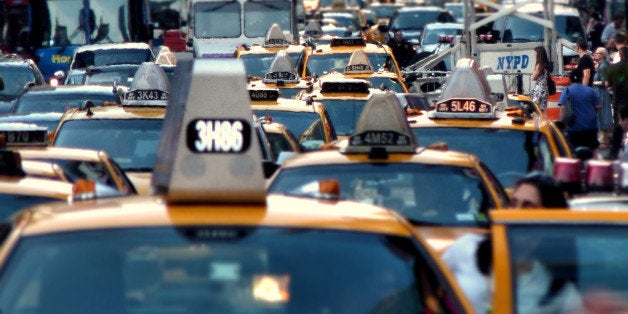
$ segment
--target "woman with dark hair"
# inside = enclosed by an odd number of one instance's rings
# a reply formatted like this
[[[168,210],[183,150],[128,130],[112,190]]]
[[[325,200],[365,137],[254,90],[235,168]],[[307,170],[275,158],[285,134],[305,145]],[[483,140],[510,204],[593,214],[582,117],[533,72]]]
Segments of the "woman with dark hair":
[[[525,208],[568,208],[568,204],[565,193],[556,181],[550,176],[541,172],[532,172],[516,182],[511,199],[511,206],[518,209]]]
[[[534,48],[536,55],[536,61],[534,70],[532,74],[531,79],[537,82],[531,92],[531,96],[534,102],[538,104],[541,110],[545,111],[547,106],[548,90],[547,81],[549,74],[549,61],[546,50],[543,46],[538,46]]]

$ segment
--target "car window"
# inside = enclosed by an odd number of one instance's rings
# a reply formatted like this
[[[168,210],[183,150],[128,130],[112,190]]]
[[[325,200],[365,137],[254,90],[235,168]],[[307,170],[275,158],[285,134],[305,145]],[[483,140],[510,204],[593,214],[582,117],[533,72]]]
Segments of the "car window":
[[[333,164],[285,168],[280,170],[269,187],[268,193],[304,196],[313,196],[313,191],[317,191],[318,182],[327,179],[336,179],[340,185],[340,198],[380,205],[393,209],[417,224],[455,225],[460,226],[483,226],[487,221],[487,212],[494,205],[478,173],[469,168],[444,165],[433,165],[414,163],[353,163],[349,164]]]
[[[425,259],[426,253],[419,251],[412,239],[404,237],[309,228],[223,227],[209,225],[196,227],[150,227],[81,231],[26,237],[9,259],[0,282],[0,308],[9,313],[67,313],[70,306],[73,313],[93,313],[95,308],[107,313],[279,313],[389,313],[456,312],[452,300],[456,299],[440,273],[433,270],[434,263]]]

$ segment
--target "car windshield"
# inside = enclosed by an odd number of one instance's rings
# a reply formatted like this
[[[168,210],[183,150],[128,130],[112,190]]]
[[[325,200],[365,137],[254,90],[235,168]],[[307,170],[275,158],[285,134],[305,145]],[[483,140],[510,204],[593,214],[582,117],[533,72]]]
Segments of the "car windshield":
[[[117,86],[125,86],[129,87],[131,84],[134,76],[136,72],[137,68],[123,68],[125,69],[109,70],[89,71],[85,76],[83,84],[90,85],[104,85],[113,86],[114,82],[115,82]]]
[[[568,224],[554,224],[536,225],[522,224],[512,225],[507,228],[507,233],[512,273],[513,295],[520,306],[518,311],[514,308],[512,312],[526,313],[524,306],[536,303],[541,298],[547,299],[545,303],[552,304],[552,298],[558,299],[562,291],[566,293],[569,288],[582,298],[590,299],[594,296],[614,297],[616,301],[628,300],[628,252],[625,248],[628,244],[628,230],[625,225],[574,223]],[[540,291],[537,286],[525,282],[525,278],[531,278],[532,274],[524,271],[523,265],[529,265],[528,269],[537,274],[544,272],[556,282],[562,282],[561,289],[554,293]],[[611,298],[603,298],[608,302]]]
[[[99,106],[106,102],[120,103],[120,99],[118,95],[113,93],[108,94],[70,93],[46,93],[28,92],[19,97],[14,106],[12,113],[15,114],[23,114],[38,113],[53,112],[62,113],[69,109],[80,107],[86,100],[90,100],[94,105]]]
[[[325,106],[330,117],[331,121],[334,126],[335,130],[338,135],[352,135],[354,132],[355,126],[360,115],[366,103],[367,99],[319,99]]]
[[[62,124],[55,137],[54,146],[94,149],[106,151],[119,165],[124,171],[143,172],[151,172],[154,165],[163,119],[91,119],[89,120],[68,120]]]
[[[532,42],[543,41],[543,27],[539,24],[533,22],[516,16],[510,16],[507,20],[502,37],[502,42]],[[556,28],[559,37],[571,42],[576,42],[578,38],[585,38],[584,29],[581,22],[577,16],[568,16],[558,15],[555,16]]]
[[[539,136],[538,132],[487,128],[426,127],[412,129],[421,146],[426,146],[439,142],[445,142],[450,149],[471,153],[479,157],[490,169],[504,187],[513,187],[516,181],[530,171],[538,158],[547,157],[551,162],[552,158],[547,148],[544,140],[540,146]],[[487,147],[499,147],[499,150],[487,149]],[[537,156],[537,154],[550,156]]]
[[[0,96],[9,96],[10,98],[14,98],[18,96],[24,89],[28,82],[36,82],[35,76],[33,70],[27,67],[20,67],[16,66],[12,67],[6,66],[0,66],[0,78],[2,78],[4,88],[0,92]]]
[[[404,237],[320,229],[206,226],[173,228],[144,226],[140,228],[120,228],[80,231],[25,237],[9,257],[0,278],[0,307],[6,313],[66,313],[70,307],[73,313],[93,313],[96,308],[102,313],[273,313],[418,313],[428,306],[444,308],[452,306],[435,299],[436,292],[448,291],[437,280],[428,263],[411,239]]]
[[[439,37],[442,35],[462,35],[463,29],[461,28],[429,28],[425,30],[422,36],[421,45],[426,45],[439,44]],[[442,45],[447,45],[446,43]]]
[[[325,138],[324,127],[318,113],[314,112],[298,112],[274,110],[262,110],[253,108],[254,114],[259,117],[268,116],[272,117],[272,121],[281,123],[289,129],[298,139],[300,143],[307,141],[322,141],[321,144],[325,142]]]
[[[46,0],[47,11],[42,10],[50,15],[44,15],[43,21],[37,21],[44,24],[43,28],[48,32],[47,37],[50,41],[46,40],[41,43],[44,46],[48,46],[83,45],[87,44],[86,40],[84,22],[84,10],[83,6],[86,1],[80,0]],[[129,27],[131,23],[124,22],[130,11],[129,0],[111,0],[107,1],[89,1],[90,10],[89,25],[92,30],[91,38],[91,43],[119,43],[129,41],[128,37],[130,32]]]
[[[311,54],[307,60],[307,76],[321,75],[329,72],[332,70],[343,73],[352,53],[350,52],[346,52],[344,53],[320,54]],[[391,56],[385,53],[366,53],[372,66],[375,71],[382,70],[389,71],[397,74],[398,70],[395,65]]]
[[[327,179],[335,179],[340,183],[340,198],[380,205],[395,210],[416,224],[463,226],[484,226],[487,222],[487,211],[495,205],[487,192],[480,176],[472,169],[457,166],[410,163],[351,163],[349,164],[331,164],[281,169],[268,188],[268,193],[275,193],[302,196],[312,196],[317,192],[318,182]]]
[[[260,77],[264,78],[265,75],[269,70],[274,59],[275,55],[273,52],[268,54],[245,54],[240,57],[244,64],[247,75],[251,77]],[[287,55],[290,56],[291,60],[297,60],[299,53],[291,53]]]
[[[91,66],[98,66],[124,64],[140,64],[147,62],[154,61],[154,57],[150,49],[138,49],[117,48],[113,49],[98,49],[83,51],[76,54],[74,59],[71,64],[72,69],[78,69],[87,68]]]
[[[448,13],[440,11],[430,11],[427,10],[423,11],[398,11],[396,15],[392,17],[391,26],[391,30],[423,30],[426,24],[436,22],[455,22],[455,19]]]
[[[83,160],[74,160],[50,158],[28,158],[28,160],[44,161],[56,164],[61,168],[68,179],[72,182],[74,182],[79,179],[83,179],[93,181],[117,189],[116,183],[114,179],[104,163],[100,162],[95,162]]]
[[[404,93],[406,92],[403,87],[397,79],[395,79],[388,77],[382,77],[373,76],[369,77],[363,78],[371,83],[373,87],[378,88],[382,88],[380,87],[384,86],[389,90],[393,91],[397,93]]]
[[[241,34],[241,6],[239,2],[235,1],[201,1],[195,3],[193,9],[194,36],[198,38],[238,38]]]
[[[393,14],[399,7],[400,6],[392,6],[380,5],[378,6],[370,6],[369,9],[371,9],[375,14],[378,18],[390,18]]]
[[[283,30],[290,31],[291,2],[286,0],[259,0],[255,1],[248,1],[244,2],[244,33],[246,37],[264,37],[268,29],[275,23]]]

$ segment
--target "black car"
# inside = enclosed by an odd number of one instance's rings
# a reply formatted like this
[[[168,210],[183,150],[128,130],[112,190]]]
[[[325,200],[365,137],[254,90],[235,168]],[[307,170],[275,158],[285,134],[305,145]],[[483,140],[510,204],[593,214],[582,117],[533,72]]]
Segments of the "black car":
[[[7,55],[0,57],[0,77],[2,80],[0,91],[0,114],[7,113],[10,111],[15,100],[23,91],[28,85],[45,85],[46,83],[42,74],[36,64],[32,59],[26,59],[16,55]]]
[[[61,116],[65,111],[71,108],[76,108],[85,105],[86,101],[90,101],[94,106],[100,106],[107,102],[111,103],[120,104],[121,99],[117,91],[111,86],[79,85],[60,85],[58,86],[40,86],[28,88],[14,103],[9,114],[0,117],[0,123],[27,123],[47,127],[49,131],[54,131]]]

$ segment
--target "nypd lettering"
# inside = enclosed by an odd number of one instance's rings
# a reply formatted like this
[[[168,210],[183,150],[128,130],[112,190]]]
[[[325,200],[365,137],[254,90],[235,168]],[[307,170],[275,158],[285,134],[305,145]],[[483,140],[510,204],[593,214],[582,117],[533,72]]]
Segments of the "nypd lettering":
[[[251,127],[247,121],[234,119],[197,119],[190,122],[187,127],[186,134],[186,140],[188,148],[193,152],[198,153],[243,153],[247,151],[251,143]]]
[[[524,69],[528,68],[529,63],[530,59],[528,55],[517,55],[515,56],[509,56],[497,57],[498,63],[497,70],[511,70]]]

